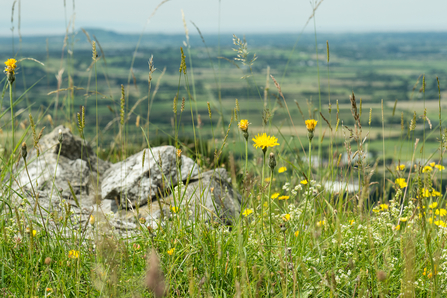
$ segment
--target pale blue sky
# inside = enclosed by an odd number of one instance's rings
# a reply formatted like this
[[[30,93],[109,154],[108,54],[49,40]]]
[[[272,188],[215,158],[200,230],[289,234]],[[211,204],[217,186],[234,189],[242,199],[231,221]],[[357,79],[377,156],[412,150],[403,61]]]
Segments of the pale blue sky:
[[[447,31],[447,0],[323,0],[316,14],[317,32],[426,31]],[[312,12],[310,0],[221,0],[221,32],[246,34],[250,33],[300,32]],[[75,0],[75,28],[94,27],[122,32],[140,33],[149,17],[161,0]],[[183,8],[190,32],[195,32],[189,21],[194,21],[204,33],[218,33],[218,14],[219,0],[170,0],[161,6],[146,28],[145,33],[184,33],[180,9]],[[42,35],[65,33],[65,13],[69,20],[73,14],[73,0],[66,0],[66,13],[64,9],[64,0],[20,0],[21,12],[21,31],[23,35],[37,34]],[[14,0],[0,0],[0,36],[11,35],[11,8]],[[18,0],[14,15],[15,32],[17,33]],[[313,23],[309,23],[308,29],[313,31]]]

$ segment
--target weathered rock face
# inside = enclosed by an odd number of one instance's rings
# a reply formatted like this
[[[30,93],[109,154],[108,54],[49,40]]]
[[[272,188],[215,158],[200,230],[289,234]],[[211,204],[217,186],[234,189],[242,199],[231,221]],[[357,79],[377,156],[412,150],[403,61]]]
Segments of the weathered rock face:
[[[104,173],[101,189],[103,199],[117,200],[123,208],[127,208],[144,205],[151,201],[158,196],[163,196],[170,187],[176,185],[180,180],[185,181],[189,177],[198,175],[198,165],[191,159],[182,155],[181,170],[181,174],[178,173],[176,161],[176,149],[172,146],[162,146],[150,149],[146,149],[132,156],[121,162],[115,164]],[[143,154],[146,158],[143,166]]]
[[[174,213],[185,212],[191,221],[198,219],[203,220],[214,219],[212,220],[226,224],[232,223],[240,214],[241,203],[242,197],[231,186],[228,175],[225,169],[217,169],[203,173],[191,178],[187,185],[174,188],[174,193],[167,197],[156,200],[139,209],[139,216],[145,218],[149,225],[155,228],[160,224],[162,224],[165,217],[172,217]],[[127,212],[126,217],[135,217],[135,212]]]
[[[38,197],[43,200],[43,204],[48,200],[66,199],[69,200],[73,198],[69,186],[69,181],[73,190],[82,206],[92,206],[100,192],[101,177],[103,172],[109,168],[111,164],[98,158],[89,144],[80,138],[72,134],[69,129],[63,126],[58,126],[49,134],[43,136],[39,143],[39,148],[40,154],[38,157],[35,149],[29,151],[27,158],[28,177],[23,159],[21,159],[15,173],[17,182],[13,187],[20,193],[31,194],[33,187]],[[63,141],[59,142],[59,130]]]

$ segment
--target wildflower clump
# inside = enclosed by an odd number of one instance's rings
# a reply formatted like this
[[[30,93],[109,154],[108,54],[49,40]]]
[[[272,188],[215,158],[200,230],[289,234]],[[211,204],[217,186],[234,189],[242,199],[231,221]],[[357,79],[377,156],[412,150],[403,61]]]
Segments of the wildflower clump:
[[[404,178],[397,178],[395,181],[396,185],[400,188],[403,188],[407,187],[407,183]]]

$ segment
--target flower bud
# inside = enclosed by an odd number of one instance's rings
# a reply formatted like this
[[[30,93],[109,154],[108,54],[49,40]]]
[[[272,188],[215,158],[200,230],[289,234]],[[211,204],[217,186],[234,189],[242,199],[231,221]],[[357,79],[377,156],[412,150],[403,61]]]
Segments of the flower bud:
[[[275,154],[272,151],[269,156],[269,166],[272,171],[273,171],[276,166],[277,163],[276,162]]]
[[[23,159],[26,159],[27,155],[27,147],[25,142],[23,142],[22,145],[22,149],[21,154]]]

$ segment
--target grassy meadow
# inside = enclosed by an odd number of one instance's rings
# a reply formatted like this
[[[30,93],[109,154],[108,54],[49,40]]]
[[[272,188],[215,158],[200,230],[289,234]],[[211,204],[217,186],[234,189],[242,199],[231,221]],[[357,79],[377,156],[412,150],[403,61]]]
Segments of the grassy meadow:
[[[144,36],[126,36],[99,30],[68,31],[66,36],[46,38],[0,39],[0,58],[7,63],[0,84],[2,88],[0,110],[1,178],[0,217],[0,293],[5,297],[447,297],[447,226],[445,154],[447,135],[444,118],[447,71],[442,33],[313,35],[247,36],[247,41],[228,35]],[[174,145],[201,166],[202,171],[225,167],[232,179],[232,186],[243,196],[241,216],[228,226],[213,221],[189,220],[187,212],[181,208],[155,230],[135,217],[140,229],[128,237],[120,237],[112,227],[99,227],[93,218],[83,224],[95,230],[95,237],[86,238],[83,228],[73,224],[69,209],[56,220],[73,231],[69,235],[53,230],[48,231],[13,201],[11,170],[22,156],[22,141],[32,148],[36,141],[33,131],[48,133],[59,124],[63,124],[92,144],[97,156],[115,163],[149,146]],[[77,120],[83,106],[85,112],[84,125]],[[344,187],[331,188],[335,181]],[[103,216],[120,216],[119,212]]]

